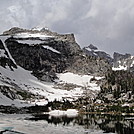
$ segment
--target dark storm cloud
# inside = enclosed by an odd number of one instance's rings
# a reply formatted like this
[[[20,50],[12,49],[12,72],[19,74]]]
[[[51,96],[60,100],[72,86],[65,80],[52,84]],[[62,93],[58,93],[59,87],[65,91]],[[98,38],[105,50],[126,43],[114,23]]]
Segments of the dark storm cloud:
[[[134,54],[134,24],[134,0],[4,0],[0,0],[0,6],[1,11],[0,14],[0,28],[1,32],[10,28],[10,27],[17,26],[27,28],[31,28],[37,26],[46,26],[55,31],[62,33],[68,33],[73,32],[77,38],[77,40],[81,46],[85,46],[91,43],[97,45],[101,49],[111,53],[115,52],[113,51],[118,51],[122,53],[126,52]]]

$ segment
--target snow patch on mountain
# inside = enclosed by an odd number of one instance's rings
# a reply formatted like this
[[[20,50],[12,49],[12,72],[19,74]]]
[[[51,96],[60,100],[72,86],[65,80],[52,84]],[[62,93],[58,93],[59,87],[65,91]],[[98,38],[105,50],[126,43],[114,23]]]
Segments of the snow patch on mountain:
[[[49,30],[50,29],[46,27],[42,27],[36,26],[38,27],[35,27],[30,30],[34,31],[38,30],[37,31],[45,30]]]
[[[53,52],[60,54],[60,52],[53,48],[48,46],[43,45],[43,48],[47,49]]]
[[[37,38],[44,39],[49,38],[53,38],[55,36],[51,36],[39,33],[30,33],[26,32],[28,33],[19,33],[12,36],[15,38]]]
[[[116,69],[116,67],[112,67],[113,72],[114,71],[123,70],[127,70],[127,66],[123,66],[119,65]]]
[[[132,60],[131,63],[130,67],[133,67],[134,65],[134,56],[131,56],[130,59]]]
[[[87,54],[86,55],[94,57],[99,58],[105,59],[107,61],[112,65],[113,60],[111,56],[102,50],[100,50],[95,46],[91,44],[88,46],[83,48],[83,52]]]
[[[100,90],[100,86],[97,86],[99,85],[94,82],[91,82],[92,77],[93,78],[97,80],[99,80],[103,78],[101,77],[96,77],[89,75],[80,75],[69,72],[66,73],[58,74],[56,75],[58,76],[61,83],[63,82],[64,83],[70,83],[75,84],[79,86],[85,87],[86,86],[90,87],[91,90]]]
[[[45,41],[37,40],[17,40],[18,43],[24,44],[28,44],[30,46],[37,44],[45,43]]]
[[[46,104],[46,100],[50,101],[54,101],[55,99],[60,100],[61,100],[64,98],[69,99],[71,100],[76,99],[82,95],[83,91],[83,89],[81,88],[75,88],[69,91],[61,89],[58,89],[54,88],[54,83],[50,83],[44,82],[39,81],[37,78],[32,75],[30,71],[25,70],[22,68],[18,66],[18,68],[13,71],[11,70],[7,67],[6,68],[0,67],[1,72],[0,79],[0,85],[5,85],[5,83],[7,83],[11,86],[17,85],[23,90],[29,91],[30,92],[36,95],[40,95],[45,97],[47,99],[37,100],[32,100],[34,101],[33,103],[31,99],[31,103],[29,100],[29,103],[35,104],[42,105]],[[69,73],[67,73],[68,77],[66,77],[66,81],[70,82],[70,78],[69,74],[70,74],[72,78],[73,75],[75,76],[73,78],[77,79],[77,82],[74,83],[83,86],[81,82],[80,84],[80,77],[82,76],[77,75]],[[84,80],[83,78],[84,82],[85,82],[89,80],[88,78],[91,78],[91,76],[83,76]],[[91,89],[95,89],[97,90],[100,88],[95,84],[93,88]],[[61,76],[66,75],[64,74],[58,74]],[[58,80],[63,80],[63,77],[62,77]],[[14,104],[12,101],[11,104]]]
[[[132,56],[129,54],[125,54],[125,55],[117,53],[114,53],[114,61],[113,68],[112,69],[116,71],[117,70],[128,70],[133,72],[134,70],[133,71],[134,65],[134,56]]]
[[[61,116],[74,117],[78,116],[78,111],[75,109],[67,109],[66,111],[60,110],[53,110],[48,113],[50,116],[59,117]]]
[[[45,97],[50,101],[51,101],[55,100],[53,99],[62,100],[62,97],[69,98],[73,98],[73,96],[76,96],[81,95],[82,91],[80,93],[80,89],[76,89],[69,91],[58,89],[52,88],[54,87],[54,83],[50,83],[44,82],[39,81],[37,78],[32,75],[30,71],[25,70],[22,68],[18,66],[18,68],[13,71],[11,71],[8,67],[6,68],[0,67],[1,72],[2,76],[0,74],[0,85],[3,85],[3,82],[1,81],[5,81],[6,83],[10,83],[12,86],[12,83],[19,86],[22,90],[25,90],[30,92],[36,95],[41,95]],[[45,104],[46,104],[45,100],[44,103]]]
[[[1,72],[0,79],[0,85],[5,85],[5,83],[7,83],[11,86],[17,85],[19,87],[23,90],[29,91],[30,92],[36,95],[40,95],[46,97],[43,99],[39,99],[31,100],[27,103],[32,104],[43,105],[47,104],[47,101],[54,101],[55,99],[58,100],[67,99],[71,101],[76,99],[81,96],[82,96],[83,92],[83,87],[88,83],[89,88],[90,86],[90,90],[100,90],[100,86],[99,86],[95,83],[90,82],[91,78],[93,78],[93,76],[83,75],[83,76],[71,73],[57,74],[57,75],[59,78],[59,83],[72,83],[77,85],[77,87],[70,90],[67,90],[55,88],[55,84],[53,83],[44,82],[40,81],[35,77],[31,74],[31,72],[24,69],[18,66],[18,68],[13,71],[11,70],[7,67],[6,68],[0,67]],[[6,98],[8,104],[11,102],[11,104],[15,104],[16,106],[16,103],[12,101],[8,101]],[[101,77],[96,77],[97,80],[101,79]],[[3,99],[4,100],[3,96],[0,95],[1,99]],[[2,100],[1,102],[3,102]]]

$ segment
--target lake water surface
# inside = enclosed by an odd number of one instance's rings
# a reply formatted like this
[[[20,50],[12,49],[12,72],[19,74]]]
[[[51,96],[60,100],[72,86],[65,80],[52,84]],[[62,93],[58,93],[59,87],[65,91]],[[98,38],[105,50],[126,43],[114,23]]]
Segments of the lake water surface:
[[[0,134],[101,134],[105,133],[106,134],[134,134],[134,117],[126,116],[103,115],[79,115],[76,117],[71,117],[63,116],[57,117],[46,115],[37,115],[33,116],[29,115],[23,115],[14,114],[12,115],[0,114]]]

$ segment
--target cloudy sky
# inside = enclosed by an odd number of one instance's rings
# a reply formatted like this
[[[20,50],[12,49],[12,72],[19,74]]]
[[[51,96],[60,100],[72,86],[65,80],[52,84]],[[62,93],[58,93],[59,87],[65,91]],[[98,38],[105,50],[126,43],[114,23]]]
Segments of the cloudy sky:
[[[80,45],[82,47],[92,44],[96,45],[99,49],[104,50],[111,54],[115,51],[122,53],[130,53],[134,55],[134,0],[0,0],[0,31],[1,33],[6,30],[14,26],[26,28],[32,28],[37,26],[46,27],[54,31],[61,33],[74,33],[77,41]]]

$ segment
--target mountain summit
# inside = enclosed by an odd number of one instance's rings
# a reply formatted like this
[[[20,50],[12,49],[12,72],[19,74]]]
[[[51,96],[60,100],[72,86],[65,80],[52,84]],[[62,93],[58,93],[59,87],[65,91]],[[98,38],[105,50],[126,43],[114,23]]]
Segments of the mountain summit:
[[[113,60],[111,56],[105,52],[100,50],[97,50],[99,49],[95,46],[91,44],[88,46],[83,48],[83,50],[87,55],[92,56],[97,58],[101,58],[107,61],[111,64],[112,64]]]

